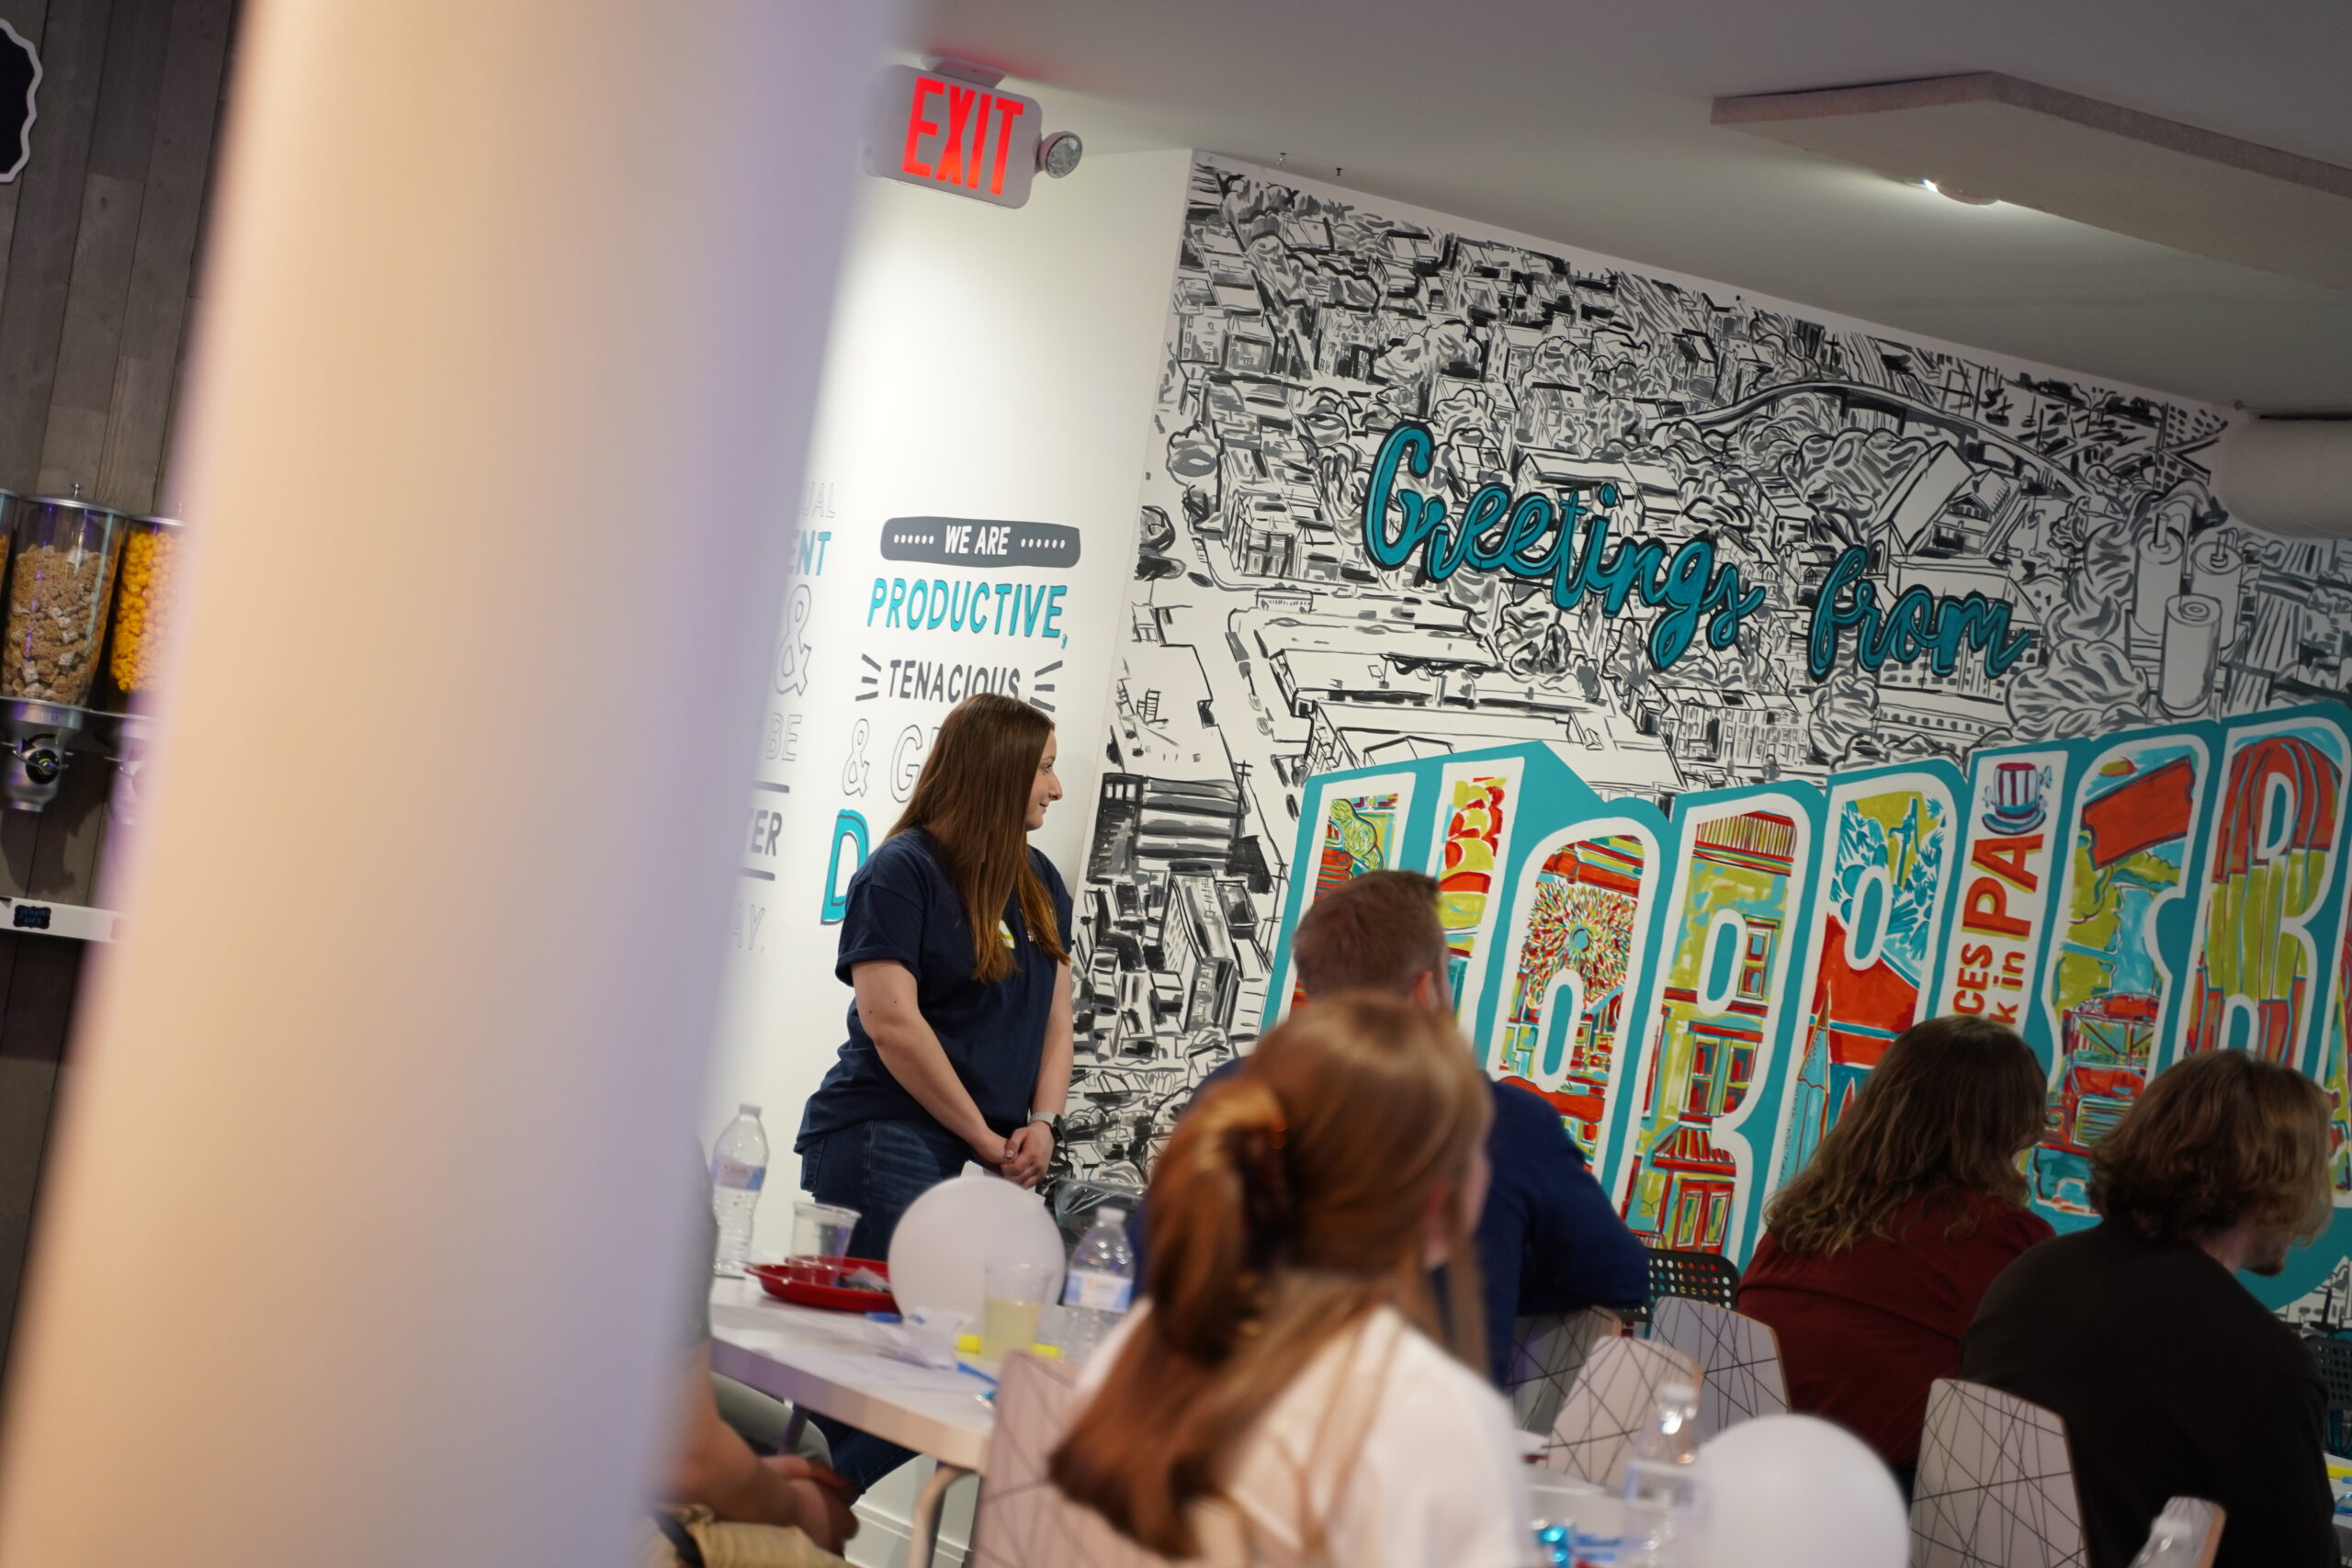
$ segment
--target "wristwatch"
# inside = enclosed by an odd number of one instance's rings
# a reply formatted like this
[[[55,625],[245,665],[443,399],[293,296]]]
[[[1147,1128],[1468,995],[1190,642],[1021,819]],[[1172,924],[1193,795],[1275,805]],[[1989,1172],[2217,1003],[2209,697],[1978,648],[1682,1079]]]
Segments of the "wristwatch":
[[[1033,1111],[1028,1118],[1028,1122],[1044,1124],[1058,1143],[1062,1134],[1064,1119],[1062,1114]]]

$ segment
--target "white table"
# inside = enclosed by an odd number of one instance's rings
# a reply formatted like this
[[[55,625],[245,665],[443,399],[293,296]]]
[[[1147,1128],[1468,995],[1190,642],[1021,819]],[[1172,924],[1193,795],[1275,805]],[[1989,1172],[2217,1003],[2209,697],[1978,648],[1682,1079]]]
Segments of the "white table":
[[[711,1363],[715,1371],[811,1413],[840,1420],[938,1461],[915,1505],[907,1559],[910,1568],[930,1568],[944,1493],[958,1478],[984,1472],[995,1412],[985,1397],[992,1385],[970,1373],[921,1368],[883,1354],[876,1325],[857,1315],[797,1306],[770,1299],[752,1280],[718,1280],[713,1285]]]

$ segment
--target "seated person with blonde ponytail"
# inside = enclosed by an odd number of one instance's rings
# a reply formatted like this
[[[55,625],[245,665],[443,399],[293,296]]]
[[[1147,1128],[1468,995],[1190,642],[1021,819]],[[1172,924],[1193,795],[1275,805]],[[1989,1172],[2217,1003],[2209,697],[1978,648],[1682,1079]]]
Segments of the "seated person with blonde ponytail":
[[[1509,1407],[1487,1381],[1472,1228],[1488,1180],[1484,1147],[1492,1100],[1464,1043],[1446,1016],[1394,997],[1352,992],[1323,998],[1269,1034],[1237,1074],[1204,1091],[1158,1161],[1151,1189],[1153,1239],[1145,1278],[1148,1296],[1102,1346],[1080,1380],[1082,1405],[1050,1465],[1056,1485],[1149,1551],[1225,1568],[1332,1562],[1397,1568],[1525,1568],[1533,1559],[1527,1484]],[[1442,1314],[1430,1280],[1442,1263],[1451,1301]]]

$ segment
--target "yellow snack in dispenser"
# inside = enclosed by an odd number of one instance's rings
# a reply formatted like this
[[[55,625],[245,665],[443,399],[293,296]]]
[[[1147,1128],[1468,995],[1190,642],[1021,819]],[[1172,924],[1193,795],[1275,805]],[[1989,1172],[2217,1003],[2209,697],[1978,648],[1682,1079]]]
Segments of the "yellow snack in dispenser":
[[[167,643],[181,542],[175,528],[153,525],[135,526],[124,545],[109,670],[115,682],[128,693],[147,690],[156,679]]]

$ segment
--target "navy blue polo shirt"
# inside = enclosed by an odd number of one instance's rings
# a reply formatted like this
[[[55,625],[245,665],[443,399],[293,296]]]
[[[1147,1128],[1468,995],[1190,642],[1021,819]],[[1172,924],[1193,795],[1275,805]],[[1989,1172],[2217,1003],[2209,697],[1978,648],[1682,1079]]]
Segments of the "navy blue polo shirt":
[[[1486,1142],[1493,1177],[1475,1235],[1486,1314],[1490,1372],[1498,1385],[1506,1380],[1515,1320],[1521,1315],[1575,1313],[1589,1306],[1637,1307],[1649,1300],[1647,1256],[1592,1175],[1552,1105],[1528,1089],[1489,1078],[1495,1115]],[[1201,1084],[1201,1091],[1240,1068],[1248,1058],[1238,1057],[1216,1069]],[[1148,1212],[1136,1226],[1138,1279],[1148,1230]]]
[[[913,829],[888,838],[850,880],[835,970],[840,980],[851,984],[854,965],[871,961],[895,961],[915,976],[918,1005],[959,1078],[992,1130],[1010,1136],[1028,1117],[1060,964],[1032,941],[1020,909],[1017,888],[1009,898],[998,933],[1014,953],[1012,972],[994,985],[973,980],[974,942],[960,897],[927,832]],[[825,1134],[871,1121],[930,1121],[930,1115],[885,1066],[852,1001],[839,1057],[808,1101],[794,1149],[799,1153]],[[1070,928],[1071,898],[1052,863],[1033,847],[1029,863],[1049,892],[1065,951]]]

